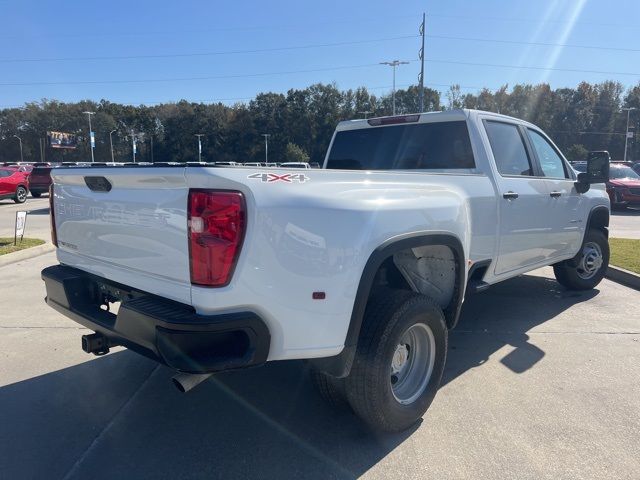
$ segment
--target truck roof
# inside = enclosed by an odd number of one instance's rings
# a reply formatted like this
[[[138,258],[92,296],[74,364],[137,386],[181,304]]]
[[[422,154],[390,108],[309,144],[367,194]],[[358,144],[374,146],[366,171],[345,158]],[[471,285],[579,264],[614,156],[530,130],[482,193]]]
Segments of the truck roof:
[[[364,119],[346,120],[340,122],[335,131],[339,131],[380,126],[386,126],[394,124],[415,123],[425,123],[437,121],[448,121],[465,120],[480,113],[490,115],[497,118],[501,118],[522,123],[533,126],[527,122],[517,118],[493,112],[471,109],[454,109],[442,111],[406,114],[393,116],[375,117]]]

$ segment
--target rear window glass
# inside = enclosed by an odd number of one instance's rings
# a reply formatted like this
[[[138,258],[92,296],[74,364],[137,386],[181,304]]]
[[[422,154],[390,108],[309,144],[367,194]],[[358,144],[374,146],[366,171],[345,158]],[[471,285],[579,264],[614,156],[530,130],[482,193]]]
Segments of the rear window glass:
[[[453,121],[380,127],[341,131],[336,134],[327,163],[327,169],[373,170],[416,169],[474,169],[475,164],[466,121]]]

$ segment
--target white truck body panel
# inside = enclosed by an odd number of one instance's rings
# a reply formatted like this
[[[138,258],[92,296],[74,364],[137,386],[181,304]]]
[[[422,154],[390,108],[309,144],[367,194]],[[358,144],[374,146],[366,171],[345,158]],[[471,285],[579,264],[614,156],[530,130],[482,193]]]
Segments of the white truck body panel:
[[[595,205],[609,205],[604,189],[595,187],[585,194],[575,194],[574,178],[561,181],[542,178],[503,178],[497,172],[482,119],[507,117],[479,112],[459,111],[421,115],[420,123],[463,118],[467,123],[476,162],[476,169],[432,171],[293,170],[251,167],[215,168],[204,167],[136,169],[122,168],[57,169],[51,172],[55,185],[55,218],[59,242],[58,261],[135,288],[193,306],[201,314],[253,311],[265,321],[272,337],[268,360],[328,357],[342,352],[364,266],[374,250],[388,240],[415,233],[448,233],[461,241],[467,262],[492,261],[483,280],[491,284],[574,256],[579,251],[589,212]],[[190,285],[186,211],[188,190],[192,188],[235,190],[244,193],[248,216],[247,229],[235,272],[228,286],[216,289]],[[113,185],[111,192],[92,192],[83,184],[86,175],[106,177]],[[266,181],[253,174],[266,171],[273,175],[304,174],[305,181]],[[336,131],[368,127],[366,121],[341,122]],[[516,189],[521,196],[513,203],[502,198],[503,192]],[[555,190],[563,190],[562,204],[548,194]],[[312,300],[312,292],[326,292],[325,300]],[[519,120],[508,119],[519,124],[535,127]]]

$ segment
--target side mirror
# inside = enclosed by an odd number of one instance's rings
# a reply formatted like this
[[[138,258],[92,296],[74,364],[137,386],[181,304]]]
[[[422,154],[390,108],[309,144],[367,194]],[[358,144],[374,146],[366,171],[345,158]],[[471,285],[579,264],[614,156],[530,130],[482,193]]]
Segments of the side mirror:
[[[610,154],[606,151],[600,151],[598,152],[590,152],[587,162],[587,171],[578,174],[575,184],[578,193],[584,193],[589,190],[591,184],[606,183],[609,179]]]

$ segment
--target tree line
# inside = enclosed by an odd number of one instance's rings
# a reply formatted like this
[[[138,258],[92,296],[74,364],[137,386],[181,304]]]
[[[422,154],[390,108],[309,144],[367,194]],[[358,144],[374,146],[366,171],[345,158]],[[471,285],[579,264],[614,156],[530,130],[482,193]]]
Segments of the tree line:
[[[392,95],[375,96],[365,88],[339,90],[335,84],[315,84],[303,89],[292,89],[285,93],[260,93],[252,101],[232,105],[195,103],[184,100],[152,106],[123,105],[105,100],[67,103],[51,100],[27,103],[21,108],[0,109],[0,161],[18,161],[20,156],[18,137],[22,138],[24,161],[37,161],[41,159],[40,141],[46,138],[46,131],[62,131],[78,135],[82,139],[75,150],[44,148],[45,161],[86,161],[91,159],[86,111],[93,111],[92,126],[96,136],[95,161],[111,161],[109,132],[113,131],[114,161],[132,161],[132,132],[137,138],[137,161],[194,161],[198,159],[198,144],[195,134],[202,134],[203,161],[263,161],[265,156],[264,134],[269,134],[269,162],[298,161],[322,162],[336,124],[341,120],[392,114]],[[589,150],[609,150],[615,160],[623,157],[627,113],[623,108],[639,108],[631,113],[630,130],[637,132],[640,126],[640,84],[625,90],[621,82],[605,81],[597,84],[582,82],[575,88],[551,89],[548,84],[519,84],[510,89],[507,85],[495,91],[484,89],[476,93],[463,93],[458,85],[451,86],[442,99],[439,91],[424,88],[425,111],[437,111],[455,108],[473,108],[501,113],[528,120],[545,130],[571,160],[584,159]],[[412,86],[396,91],[396,110],[397,114],[418,112],[419,108],[419,87]],[[640,144],[633,138],[629,143],[628,158],[640,159]]]

